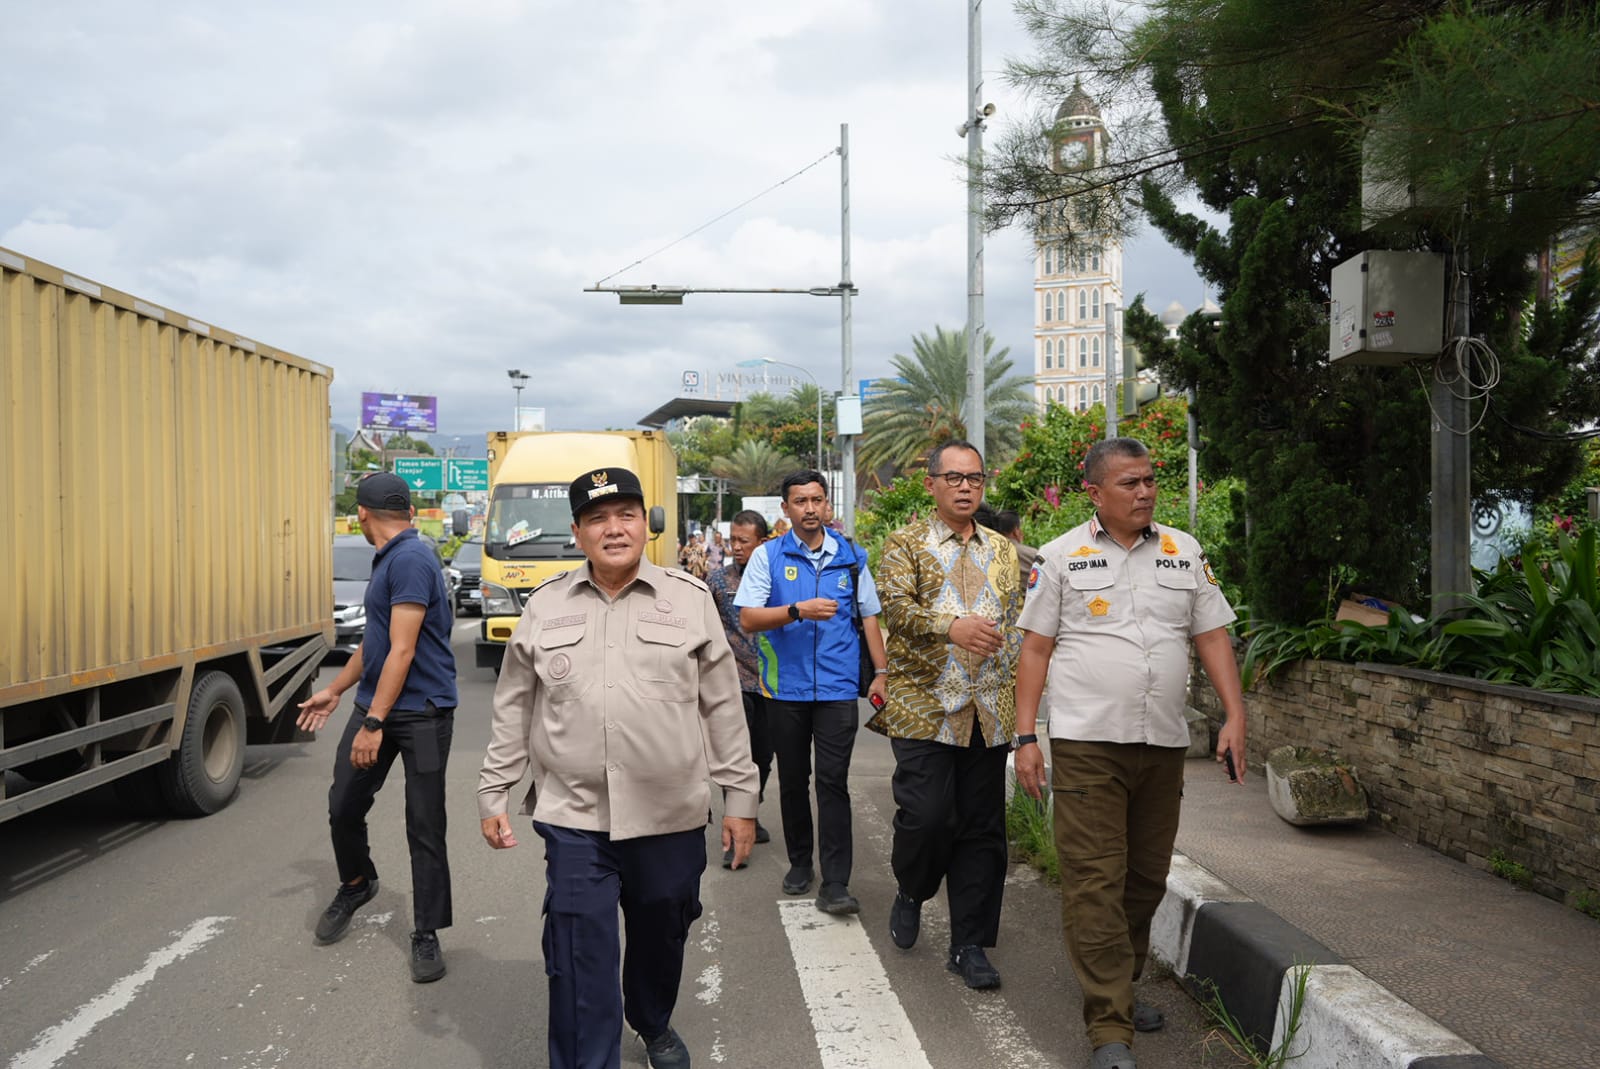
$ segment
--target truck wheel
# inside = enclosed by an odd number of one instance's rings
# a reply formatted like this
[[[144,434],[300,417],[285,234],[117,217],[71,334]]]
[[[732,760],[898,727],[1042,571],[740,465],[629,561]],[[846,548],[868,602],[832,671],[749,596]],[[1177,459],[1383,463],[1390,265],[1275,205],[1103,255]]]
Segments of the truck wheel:
[[[209,671],[198,675],[192,689],[185,724],[178,749],[162,767],[162,790],[171,809],[181,816],[204,816],[223,808],[235,793],[242,770],[246,738],[245,710],[242,695],[232,677],[221,671]]]

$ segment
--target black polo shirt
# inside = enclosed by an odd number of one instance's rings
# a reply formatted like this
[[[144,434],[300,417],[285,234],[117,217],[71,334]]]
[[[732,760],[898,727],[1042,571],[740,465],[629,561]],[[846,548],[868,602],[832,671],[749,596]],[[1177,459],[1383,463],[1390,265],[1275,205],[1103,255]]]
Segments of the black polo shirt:
[[[365,595],[366,624],[362,647],[362,673],[356,693],[356,703],[370,707],[390,646],[391,607],[398,604],[420,604],[426,609],[415,653],[402,689],[392,708],[401,711],[426,711],[430,703],[438,709],[452,709],[457,705],[456,668],[449,640],[454,621],[439,560],[432,549],[418,539],[416,529],[407,529],[385,544],[375,555],[372,576]]]

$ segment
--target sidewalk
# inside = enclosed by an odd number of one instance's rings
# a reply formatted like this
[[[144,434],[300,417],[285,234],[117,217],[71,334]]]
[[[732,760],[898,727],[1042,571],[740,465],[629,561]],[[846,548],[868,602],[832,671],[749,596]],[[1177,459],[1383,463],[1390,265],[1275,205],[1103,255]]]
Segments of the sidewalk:
[[[1600,922],[1370,825],[1344,828],[1298,828],[1283,821],[1272,811],[1256,754],[1246,783],[1235,787],[1210,760],[1189,761],[1177,850],[1226,884],[1330,950],[1365,975],[1508,1069],[1597,1069],[1600,1065]]]

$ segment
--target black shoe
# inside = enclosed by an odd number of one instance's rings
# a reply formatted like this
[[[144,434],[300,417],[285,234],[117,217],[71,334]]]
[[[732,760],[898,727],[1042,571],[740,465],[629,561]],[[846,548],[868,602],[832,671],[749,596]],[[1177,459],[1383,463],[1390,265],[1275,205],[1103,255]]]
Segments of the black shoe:
[[[733,869],[734,849],[731,847],[724,851],[721,864],[724,869]]]
[[[654,1069],[690,1069],[690,1055],[680,1036],[669,1026],[666,1032],[656,1038],[645,1041],[648,1064]]]
[[[379,882],[375,877],[354,885],[343,884],[316,925],[315,934],[318,944],[329,944],[337,941],[345,935],[350,925],[355,910],[372,899],[377,894]]]
[[[919,937],[921,904],[898,890],[889,914],[889,927],[891,938],[895,945],[901,949],[911,949]]]
[[[845,884],[836,882],[823,883],[816,899],[817,908],[823,912],[833,915],[846,915],[859,913],[860,908],[858,900],[850,894]]]
[[[982,947],[973,945],[952,948],[947,966],[950,971],[958,973],[969,988],[977,990],[1000,987],[1001,976],[988,960]]]
[[[771,837],[769,831],[757,820],[755,836],[754,842],[758,844],[764,844],[770,842]]]
[[[413,981],[417,983],[429,983],[439,979],[445,975],[446,967],[435,931],[414,931],[411,936],[411,973]]]
[[[814,878],[814,872],[809,866],[793,865],[783,879],[782,885],[783,893],[791,895],[801,895],[808,891]]]

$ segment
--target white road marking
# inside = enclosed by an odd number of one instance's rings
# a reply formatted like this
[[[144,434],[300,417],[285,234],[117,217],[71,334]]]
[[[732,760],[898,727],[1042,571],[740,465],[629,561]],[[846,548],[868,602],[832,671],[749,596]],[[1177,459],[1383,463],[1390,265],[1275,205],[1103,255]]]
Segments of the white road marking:
[[[862,925],[855,917],[834,917],[820,913],[811,900],[777,902],[810,1016],[824,1069],[874,1069],[891,1064],[899,1069],[931,1069],[907,1014],[894,992]]]
[[[700,989],[696,992],[696,1000],[714,1009],[720,1005],[722,976],[719,960],[721,945],[719,922],[715,910],[707,909],[700,919],[700,938],[698,942],[698,948],[712,959],[696,978]],[[710,1057],[711,1061],[719,1064],[725,1061],[725,1050],[719,1017],[712,1013],[713,1030]]]
[[[57,952],[54,950],[49,950],[36,956],[28,961],[17,973],[17,977],[21,977],[47,960]],[[0,991],[12,982],[13,977],[0,977]]]
[[[128,1007],[141,988],[151,981],[159,970],[188,956],[219,934],[230,917],[206,917],[195,922],[172,943],[150,954],[140,969],[116,982],[105,992],[86,1003],[72,1016],[40,1033],[29,1048],[14,1056],[8,1069],[50,1069],[65,1057],[101,1023]]]

